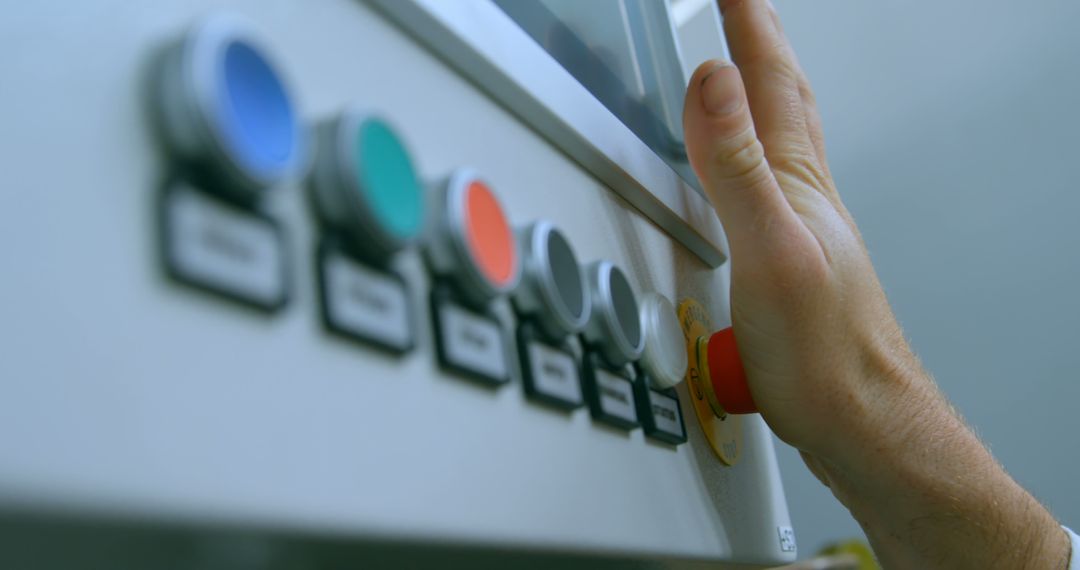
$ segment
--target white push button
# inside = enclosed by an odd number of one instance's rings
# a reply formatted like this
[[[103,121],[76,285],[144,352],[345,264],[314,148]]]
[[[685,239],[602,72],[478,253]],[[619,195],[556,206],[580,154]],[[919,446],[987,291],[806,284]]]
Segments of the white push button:
[[[654,388],[663,389],[674,387],[684,379],[688,365],[688,358],[685,341],[674,306],[666,297],[653,291],[643,296],[640,309],[640,313],[645,339],[641,363],[652,382]]]

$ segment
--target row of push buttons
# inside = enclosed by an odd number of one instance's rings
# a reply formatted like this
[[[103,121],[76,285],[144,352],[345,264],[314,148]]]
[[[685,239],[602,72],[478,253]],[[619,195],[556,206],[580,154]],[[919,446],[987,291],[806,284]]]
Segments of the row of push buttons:
[[[287,260],[283,228],[263,210],[265,191],[284,179],[299,176],[310,163],[311,200],[322,228],[317,259],[321,314],[328,330],[400,353],[415,347],[415,320],[405,279],[392,268],[397,253],[419,245],[434,280],[430,296],[438,359],[445,368],[494,386],[508,382],[511,368],[502,322],[491,308],[494,300],[508,295],[518,316],[516,339],[526,393],[536,401],[567,410],[587,405],[596,420],[627,429],[643,425],[648,436],[677,445],[687,439],[675,387],[687,370],[687,354],[671,301],[653,292],[639,300],[625,274],[609,260],[581,266],[566,235],[550,222],[541,220],[515,231],[491,186],[475,172],[460,168],[440,183],[430,203],[407,148],[393,128],[378,116],[350,107],[315,128],[316,156],[308,161],[306,132],[275,62],[248,24],[228,16],[205,20],[167,49],[156,68],[154,101],[164,141],[173,159],[174,171],[162,195],[162,244],[168,273],[179,280],[270,310],[283,306],[288,298]]]

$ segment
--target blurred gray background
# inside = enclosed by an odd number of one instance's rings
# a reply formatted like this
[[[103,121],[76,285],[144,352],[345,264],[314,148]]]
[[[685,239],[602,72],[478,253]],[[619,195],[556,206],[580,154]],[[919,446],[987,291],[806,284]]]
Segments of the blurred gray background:
[[[1075,0],[968,0],[960,1],[774,0],[818,96],[828,139],[831,165],[842,195],[860,226],[895,311],[925,366],[1011,474],[1045,503],[1065,524],[1080,528],[1080,443],[1080,416],[1075,413],[1080,396],[1080,298],[1076,295],[1080,271],[1080,240],[1076,220],[1080,205],[1080,3]],[[796,452],[780,444],[780,462],[802,554],[809,555],[827,541],[862,535],[856,523],[804,467]]]

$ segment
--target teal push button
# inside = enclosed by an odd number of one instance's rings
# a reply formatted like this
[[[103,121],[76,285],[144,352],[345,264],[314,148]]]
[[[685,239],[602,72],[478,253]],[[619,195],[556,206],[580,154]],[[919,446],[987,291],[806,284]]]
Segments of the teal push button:
[[[354,168],[358,175],[360,191],[365,195],[374,216],[388,232],[403,240],[411,240],[418,236],[423,223],[423,197],[420,183],[410,158],[402,142],[386,123],[370,118],[362,121],[357,131],[354,152]]]
[[[296,175],[302,166],[303,130],[289,87],[263,40],[246,21],[233,16],[219,15],[197,25],[165,51],[157,69],[154,98],[163,137],[173,156],[210,189],[236,198],[249,199],[286,178]]]
[[[312,180],[312,184],[320,214],[324,221],[347,237],[352,247],[362,256],[381,261],[417,240],[424,229],[425,215],[423,187],[407,148],[393,128],[384,119],[350,108],[319,127],[319,149]]]

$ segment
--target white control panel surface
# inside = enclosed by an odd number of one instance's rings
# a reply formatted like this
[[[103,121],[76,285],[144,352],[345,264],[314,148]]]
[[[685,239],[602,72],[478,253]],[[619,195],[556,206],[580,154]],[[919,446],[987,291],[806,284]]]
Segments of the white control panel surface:
[[[0,21],[0,99],[4,116],[0,147],[5,165],[0,200],[0,257],[6,268],[0,315],[0,510],[11,512],[62,510],[197,524],[225,524],[374,540],[386,539],[679,560],[701,559],[773,564],[794,560],[787,509],[768,428],[757,415],[744,418],[741,461],[729,468],[712,452],[693,413],[686,384],[677,386],[688,443],[673,446],[596,422],[584,406],[565,413],[526,399],[513,338],[514,312],[507,299],[496,300],[491,310],[505,328],[509,382],[495,388],[468,381],[439,367],[428,295],[433,279],[418,250],[408,247],[394,259],[414,322],[415,346],[403,354],[374,349],[328,331],[321,320],[316,262],[318,228],[303,181],[291,180],[268,192],[265,214],[280,226],[284,261],[275,256],[274,233],[250,220],[236,229],[256,237],[260,280],[239,282],[261,296],[282,297],[277,275],[284,273],[285,304],[269,313],[180,285],[162,269],[159,199],[171,166],[147,110],[147,82],[157,51],[206,14],[225,10],[246,17],[260,28],[291,83],[303,123],[313,125],[356,103],[377,112],[398,127],[424,181],[433,183],[464,165],[483,173],[515,228],[546,218],[562,229],[583,263],[605,258],[620,266],[637,292],[700,300],[715,327],[728,325],[728,267],[712,269],[370,6],[350,0],[173,0],[149,3],[48,1],[12,6]],[[387,290],[396,320],[376,325],[344,296],[335,310],[345,328],[392,329],[404,348],[401,299],[393,283],[335,258],[331,280],[367,279]],[[200,254],[194,241],[179,246],[192,271],[227,280],[229,269]],[[191,223],[229,214],[185,200]]]

